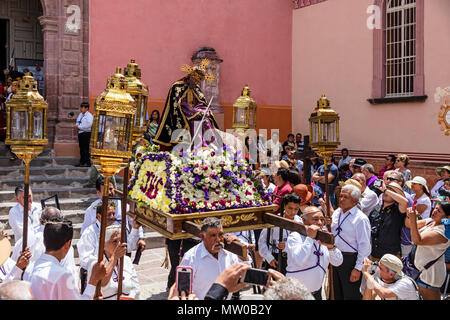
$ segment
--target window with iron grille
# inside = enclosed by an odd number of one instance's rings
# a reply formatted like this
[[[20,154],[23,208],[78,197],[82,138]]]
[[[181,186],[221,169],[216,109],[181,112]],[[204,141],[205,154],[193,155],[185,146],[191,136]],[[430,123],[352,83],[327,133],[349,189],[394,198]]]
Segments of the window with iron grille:
[[[416,74],[416,0],[388,0],[386,7],[385,39],[386,57],[385,63],[386,87],[385,97],[399,97],[414,96],[414,78]]]

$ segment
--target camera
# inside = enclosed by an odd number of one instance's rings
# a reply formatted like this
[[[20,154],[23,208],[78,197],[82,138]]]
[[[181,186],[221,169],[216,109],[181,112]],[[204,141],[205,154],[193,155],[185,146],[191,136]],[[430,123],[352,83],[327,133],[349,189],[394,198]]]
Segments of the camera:
[[[374,275],[376,273],[378,266],[378,262],[373,262],[370,267],[369,266],[368,272],[370,275]]]
[[[439,190],[439,195],[445,197],[450,197],[450,191],[443,188],[442,188],[440,189]]]
[[[384,181],[377,179],[379,180],[375,180],[373,184],[375,188],[376,187],[378,188],[382,186],[383,182]]]

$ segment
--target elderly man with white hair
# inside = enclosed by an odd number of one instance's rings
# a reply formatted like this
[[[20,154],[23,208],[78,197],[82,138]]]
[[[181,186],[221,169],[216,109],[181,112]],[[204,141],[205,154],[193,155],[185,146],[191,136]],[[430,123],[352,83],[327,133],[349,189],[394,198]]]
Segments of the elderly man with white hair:
[[[336,300],[360,300],[362,296],[359,290],[361,282],[361,272],[364,260],[371,254],[371,245],[370,241],[371,235],[371,229],[369,219],[357,206],[359,202],[361,193],[359,189],[353,185],[346,185],[342,188],[339,200],[339,208],[335,210],[332,216],[331,230],[335,237],[335,246],[342,252],[343,258],[343,262],[340,266],[333,268],[333,283],[334,295]]]
[[[288,237],[286,250],[287,254],[287,271],[286,276],[296,278],[307,287],[316,300],[322,300],[322,284],[330,263],[334,266],[342,265],[343,259],[342,253],[334,245],[322,243],[321,241],[315,240],[318,230],[324,229],[325,219],[323,212],[319,208],[312,206],[308,206],[303,211],[302,217],[303,222],[306,227],[307,236],[302,235],[297,232],[292,232]]]
[[[378,195],[367,186],[366,185],[366,178],[364,174],[360,173],[357,173],[352,176],[352,180],[353,179],[359,182],[361,186],[361,189],[362,197],[359,202],[359,206],[362,212],[368,216],[375,208],[378,204]]]
[[[121,299],[126,298],[132,300],[138,300],[140,295],[140,287],[136,271],[129,256],[126,256],[127,244],[120,242],[121,238],[121,227],[116,225],[111,225],[106,227],[105,234],[105,241],[103,257],[106,261],[106,274],[101,283],[101,287],[102,295],[104,300],[116,300],[118,291],[119,269],[119,261],[123,256],[124,262]],[[95,254],[91,256],[88,269],[88,278],[91,276],[93,267],[96,263],[98,259],[98,247],[96,247]]]

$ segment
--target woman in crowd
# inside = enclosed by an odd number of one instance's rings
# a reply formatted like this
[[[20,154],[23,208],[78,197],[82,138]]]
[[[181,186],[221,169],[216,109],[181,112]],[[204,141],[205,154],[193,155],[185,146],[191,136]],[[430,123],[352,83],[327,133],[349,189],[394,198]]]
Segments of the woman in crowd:
[[[450,177],[450,165],[445,165],[447,166],[440,167],[436,169],[436,172],[437,174],[440,178],[436,183],[432,189],[430,193],[432,198],[437,198],[439,195],[439,191],[444,185],[444,180],[449,177]]]
[[[429,219],[417,220],[418,211],[412,208],[407,208],[407,217],[405,221],[406,226],[411,229],[411,236],[412,240],[417,247],[415,253],[414,264],[421,273],[417,282],[419,287],[419,291],[425,300],[440,300],[440,288],[444,283],[446,275],[446,270],[444,256],[445,251],[450,245],[450,240],[445,237],[445,228],[441,221],[442,219],[450,217],[450,203],[443,201],[435,207]],[[424,267],[432,261],[436,261],[426,269]]]
[[[150,122],[148,125],[147,134],[150,139],[154,138],[159,124],[160,119],[160,115],[159,111],[155,109],[155,110],[152,111],[150,118]]]
[[[101,282],[101,286],[102,295],[104,300],[117,300],[119,272],[119,260],[124,256],[124,262],[122,286],[122,296],[138,301],[140,293],[140,288],[136,272],[131,260],[128,256],[125,255],[127,249],[126,244],[120,244],[121,232],[121,227],[116,225],[111,225],[106,228],[104,251],[104,257],[106,260],[106,274]],[[98,256],[98,251],[92,257],[89,265],[88,278],[90,277],[93,265],[97,262]]]
[[[401,172],[405,179],[405,181],[409,181],[412,177],[411,172],[407,167],[409,163],[409,156],[405,154],[398,154],[396,160],[395,165],[396,171]],[[410,188],[409,189],[406,185],[404,186],[403,187],[403,191],[404,191],[411,194],[412,192]]]
[[[411,189],[415,194],[412,207],[414,209],[416,209],[422,219],[429,218],[431,213],[431,204],[430,195],[426,180],[423,177],[417,176],[414,179],[406,182],[407,187]]]

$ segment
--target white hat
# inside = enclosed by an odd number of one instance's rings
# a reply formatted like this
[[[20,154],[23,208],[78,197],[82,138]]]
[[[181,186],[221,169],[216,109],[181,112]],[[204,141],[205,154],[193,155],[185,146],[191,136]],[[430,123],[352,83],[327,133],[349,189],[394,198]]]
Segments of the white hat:
[[[403,272],[402,271],[403,267],[403,263],[402,262],[399,258],[394,255],[390,254],[386,254],[384,255],[383,255],[379,262],[391,270],[397,273],[398,275],[403,276]]]
[[[427,185],[426,179],[420,176],[415,176],[413,179],[406,182],[406,184],[411,190],[411,184],[413,183],[420,184],[424,186],[428,194],[430,193],[428,188]]]

